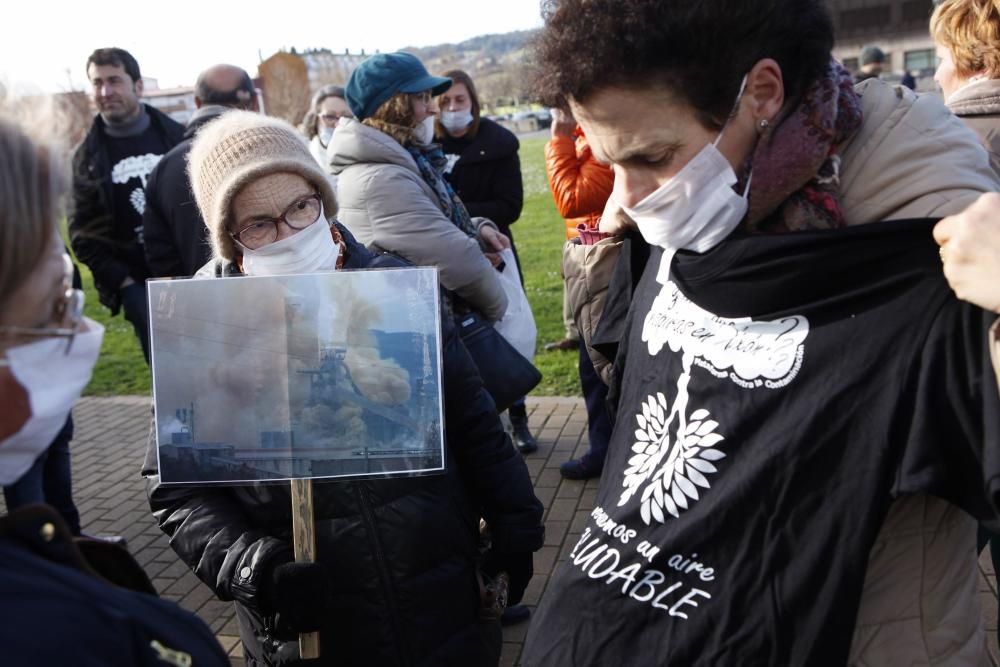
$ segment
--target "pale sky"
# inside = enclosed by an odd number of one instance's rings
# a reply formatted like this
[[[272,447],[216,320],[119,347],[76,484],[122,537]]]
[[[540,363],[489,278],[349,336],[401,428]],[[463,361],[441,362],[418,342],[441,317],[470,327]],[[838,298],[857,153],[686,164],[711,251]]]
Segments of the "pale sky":
[[[118,46],[131,52],[138,60],[143,76],[157,79],[161,88],[193,84],[199,71],[220,61],[239,65],[255,77],[257,64],[281,48],[329,47],[333,52],[392,51],[405,47],[459,42],[474,36],[541,27],[539,0],[336,0],[327,3],[298,0],[245,0],[239,3],[221,3],[210,0],[136,0],[103,4],[63,0],[27,0],[6,5],[3,35],[0,39],[0,81],[17,90],[31,89],[53,92],[86,85],[85,61],[96,47]]]

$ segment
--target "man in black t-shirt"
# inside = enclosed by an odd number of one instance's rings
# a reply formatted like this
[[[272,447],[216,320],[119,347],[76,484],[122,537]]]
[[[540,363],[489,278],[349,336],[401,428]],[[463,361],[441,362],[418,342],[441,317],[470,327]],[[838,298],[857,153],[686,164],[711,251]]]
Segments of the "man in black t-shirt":
[[[73,205],[69,220],[71,244],[77,257],[90,268],[102,303],[115,314],[121,309],[134,328],[148,364],[149,352],[145,280],[149,275],[143,252],[142,218],[145,207],[144,189],[148,175],[164,154],[183,139],[183,126],[151,107],[138,102],[144,88],[138,64],[132,55],[122,49],[107,48],[94,51],[87,60],[87,72],[98,113],[87,136],[74,153]]]

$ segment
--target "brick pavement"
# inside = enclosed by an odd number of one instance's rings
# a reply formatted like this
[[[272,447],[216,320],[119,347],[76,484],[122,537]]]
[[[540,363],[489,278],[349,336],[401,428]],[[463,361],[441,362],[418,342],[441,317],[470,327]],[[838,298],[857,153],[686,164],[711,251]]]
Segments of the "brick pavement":
[[[118,534],[128,538],[129,548],[162,594],[201,616],[220,639],[234,666],[244,664],[232,604],[218,601],[175,556],[147,509],[143,482],[138,473],[144,455],[149,424],[150,402],[147,397],[83,398],[74,411],[76,434],[73,445],[74,492],[85,532],[93,534]],[[545,397],[527,399],[531,426],[539,441],[539,451],[525,458],[536,492],[545,507],[546,541],[535,559],[535,576],[525,594],[525,603],[532,607],[538,605],[557,562],[561,562],[576,540],[596,497],[597,481],[578,482],[562,480],[557,469],[561,462],[586,451],[586,418],[582,399]],[[986,554],[980,560],[980,589],[993,666],[1000,666],[1000,652],[997,645],[997,577]],[[505,628],[501,666],[517,666],[528,623]]]

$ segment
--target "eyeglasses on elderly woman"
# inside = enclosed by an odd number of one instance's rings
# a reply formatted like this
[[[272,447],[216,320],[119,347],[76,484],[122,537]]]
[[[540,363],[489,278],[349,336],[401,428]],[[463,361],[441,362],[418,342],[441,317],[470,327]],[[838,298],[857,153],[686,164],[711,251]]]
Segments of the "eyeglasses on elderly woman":
[[[292,229],[298,231],[310,226],[318,220],[322,211],[322,196],[318,193],[314,193],[294,201],[278,218],[260,217],[245,225],[235,232],[230,234],[232,238],[245,248],[251,250],[256,250],[272,243],[278,238],[278,224],[283,223]]]

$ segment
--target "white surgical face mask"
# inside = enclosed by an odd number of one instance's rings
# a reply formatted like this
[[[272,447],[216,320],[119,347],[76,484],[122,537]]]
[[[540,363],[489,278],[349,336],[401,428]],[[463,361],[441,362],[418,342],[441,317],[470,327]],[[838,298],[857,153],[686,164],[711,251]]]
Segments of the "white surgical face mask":
[[[473,121],[471,110],[453,111],[442,111],[440,115],[440,120],[443,127],[450,133],[460,131],[468,127]]]
[[[418,145],[425,146],[433,142],[434,136],[434,116],[429,116],[413,129],[413,136],[414,140]]]
[[[0,486],[10,485],[18,481],[48,447],[63,426],[72,408],[89,382],[100,351],[104,329],[99,323],[84,317],[88,330],[75,336],[68,354],[65,352],[66,340],[61,338],[48,338],[8,349],[0,365],[9,366],[11,373],[28,394],[31,414],[20,430],[0,443]]]
[[[332,138],[334,134],[336,128],[332,127],[328,127],[324,125],[318,129],[318,135],[321,143],[324,147],[329,145]]]
[[[622,206],[623,211],[636,222],[645,240],[664,249],[657,277],[658,283],[667,284],[672,257],[681,248],[703,253],[714,247],[731,233],[744,217],[748,208],[747,194],[750,186],[749,176],[742,196],[731,188],[738,181],[730,163],[717,148],[725,126],[714,142],[707,145],[673,177],[633,207]],[[745,76],[734,108],[738,107],[746,82]]]
[[[243,270],[249,276],[269,276],[312,273],[335,270],[340,247],[333,239],[329,224],[323,210],[315,223],[290,236],[255,250],[243,249]]]

